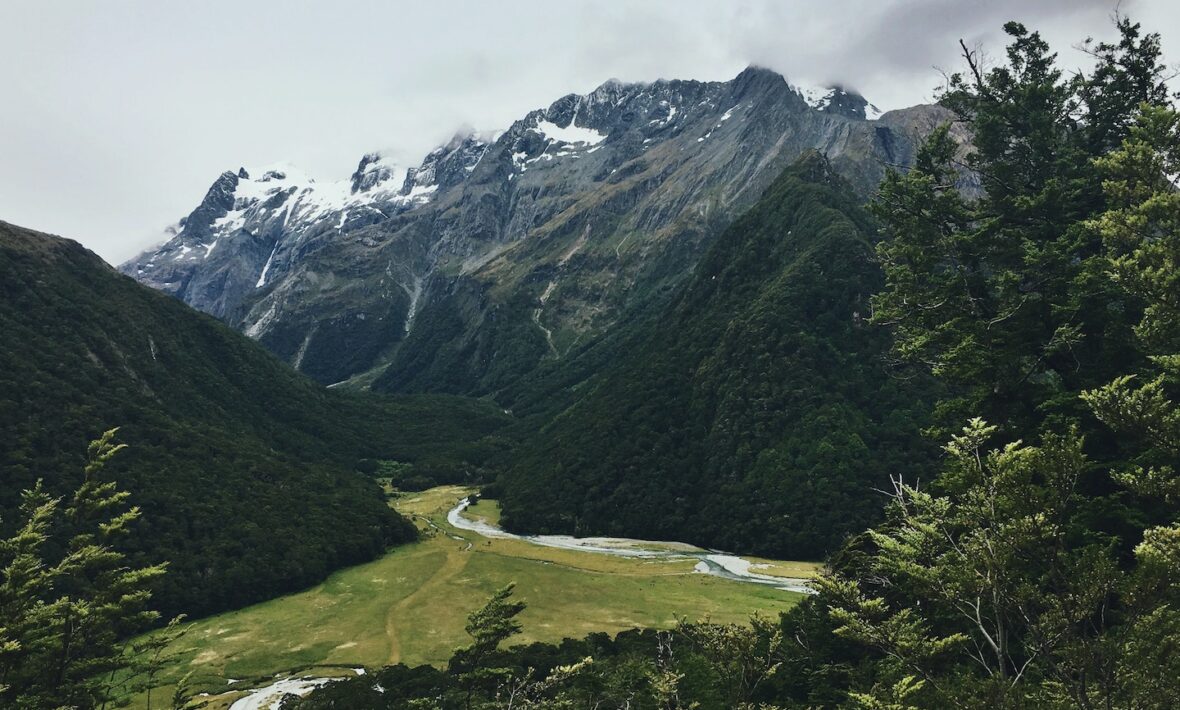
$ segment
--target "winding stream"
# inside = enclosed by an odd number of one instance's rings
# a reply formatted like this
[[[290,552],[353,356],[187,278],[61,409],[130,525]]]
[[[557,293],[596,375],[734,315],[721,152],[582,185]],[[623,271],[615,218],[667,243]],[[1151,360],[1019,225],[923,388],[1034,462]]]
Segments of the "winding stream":
[[[278,707],[285,696],[292,695],[302,697],[327,684],[341,679],[344,677],[321,677],[311,678],[290,677],[278,680],[267,686],[252,690],[245,696],[236,700],[230,705],[229,710],[273,710]],[[355,676],[362,676],[366,672],[364,668],[354,668],[353,672]]]
[[[696,560],[694,572],[738,582],[758,584],[798,593],[814,593],[807,579],[776,577],[755,572],[757,565],[737,556],[702,549],[684,543],[648,541],[624,538],[591,537],[583,538],[561,535],[519,535],[508,532],[483,520],[476,520],[464,516],[463,512],[472,502],[465,497],[447,513],[447,522],[455,529],[477,534],[487,538],[517,540],[539,546],[637,559],[666,560]],[[336,677],[290,677],[276,680],[267,686],[253,690],[231,704],[230,710],[274,710],[286,694],[303,696],[324,685],[340,679]],[[465,542],[471,548],[473,541],[440,527],[428,518],[420,516],[430,525],[453,539]],[[359,676],[365,673],[364,668],[355,668],[352,673]]]
[[[646,541],[633,539],[596,537],[583,538],[561,535],[519,535],[508,532],[485,521],[467,518],[462,513],[470,504],[470,498],[464,498],[446,514],[448,523],[458,529],[493,538],[519,540],[540,546],[632,558],[681,560],[686,559],[698,560],[693,571],[734,581],[771,586],[787,591],[802,593],[814,593],[806,579],[769,576],[752,571],[757,566],[740,557],[714,551],[704,550],[683,543]]]

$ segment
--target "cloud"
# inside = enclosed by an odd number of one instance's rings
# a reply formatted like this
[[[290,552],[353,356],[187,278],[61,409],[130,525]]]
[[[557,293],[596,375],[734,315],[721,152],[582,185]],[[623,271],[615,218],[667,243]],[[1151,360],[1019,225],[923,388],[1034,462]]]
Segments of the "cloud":
[[[856,88],[884,109],[929,100],[941,77],[933,67],[958,68],[957,40],[984,44],[997,55],[1004,45],[1000,25],[1011,18],[1043,31],[1068,63],[1080,61],[1067,48],[1091,33],[1108,37],[1115,0],[810,0],[806,1],[620,0],[398,3],[358,0],[330,4],[295,0],[94,3],[87,0],[0,4],[0,83],[6,94],[0,120],[0,219],[77,238],[111,261],[123,260],[162,235],[160,229],[190,211],[221,170],[287,160],[326,180],[346,177],[366,151],[386,147],[411,164],[463,124],[495,129],[569,92],[587,92],[610,77],[632,82],[662,78],[729,79],[749,63],[768,66],[801,83],[840,82]],[[1180,11],[1171,0],[1136,0],[1121,7],[1161,32],[1180,25]]]
[[[748,59],[810,83],[836,82],[855,87],[883,106],[895,107],[933,99],[933,89],[941,83],[940,69],[956,70],[960,65],[958,40],[962,39],[970,46],[983,45],[998,53],[1004,45],[1003,24],[1011,19],[1021,21],[1031,28],[1044,30],[1047,37],[1065,48],[1090,34],[1107,32],[1114,5],[1107,0],[1046,0],[1031,3],[1026,0],[904,0],[890,3],[827,3],[830,9],[822,14],[806,13],[800,4],[750,5],[736,52],[746,51]],[[768,32],[766,28],[780,28],[779,32]]]

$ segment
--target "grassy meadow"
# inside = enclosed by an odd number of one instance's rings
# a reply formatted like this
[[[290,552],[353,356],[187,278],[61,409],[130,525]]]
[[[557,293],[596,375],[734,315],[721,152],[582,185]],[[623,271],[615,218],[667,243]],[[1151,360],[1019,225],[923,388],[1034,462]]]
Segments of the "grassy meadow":
[[[419,542],[396,548],[376,561],[340,571],[321,584],[307,590],[195,622],[174,649],[181,661],[173,671],[175,678],[191,671],[190,683],[203,693],[208,710],[229,704],[244,689],[258,686],[276,675],[316,667],[315,675],[350,672],[345,669],[398,663],[443,665],[454,650],[466,644],[465,617],[505,583],[516,582],[516,595],[528,603],[516,643],[553,642],[598,631],[613,633],[635,627],[668,628],[680,617],[739,623],[755,611],[772,616],[794,604],[800,595],[760,585],[740,583],[692,573],[692,560],[643,560],[543,547],[517,540],[490,539],[448,526],[445,514],[470,490],[449,486],[397,497],[392,504],[415,522],[423,536]],[[756,560],[762,573],[797,576],[814,574],[815,564]],[[500,513],[494,501],[484,500],[471,507],[468,515],[496,522]]]

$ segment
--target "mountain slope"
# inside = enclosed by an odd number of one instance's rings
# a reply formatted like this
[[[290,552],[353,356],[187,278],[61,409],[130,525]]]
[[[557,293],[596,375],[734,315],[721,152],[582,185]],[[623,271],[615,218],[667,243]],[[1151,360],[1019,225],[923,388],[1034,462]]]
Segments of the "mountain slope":
[[[884,365],[889,334],[867,324],[868,298],[881,284],[869,236],[874,232],[847,183],[835,175],[826,159],[814,153],[783,173],[757,204],[720,236],[702,259],[690,281],[658,320],[640,319],[601,373],[583,385],[584,393],[528,443],[499,485],[505,525],[519,530],[678,539],[710,546],[794,559],[820,557],[848,533],[864,528],[881,507],[871,488],[885,486],[892,471],[921,472],[930,455],[918,432],[925,408],[921,384],[891,379]]]
[[[791,87],[781,75],[753,67],[727,82],[666,81],[638,84],[608,82],[589,94],[565,96],[544,109],[533,111],[499,134],[461,135],[433,152],[416,168],[402,171],[378,155],[364,156],[350,181],[317,184],[288,170],[226,172],[168,242],[123,265],[124,272],[225,320],[324,384],[342,381],[398,392],[495,393],[611,328],[628,310],[663,297],[690,272],[710,239],[752,203],[785,166],[807,150],[818,150],[864,194],[873,189],[887,164],[908,164],[917,141],[947,113],[936,107],[916,107],[866,120],[866,100],[839,89],[817,92]]]
[[[87,441],[109,427],[120,426],[119,440],[130,447],[112,462],[115,476],[145,513],[131,551],[146,560],[170,559],[170,568],[155,600],[165,612],[206,613],[265,598],[315,582],[337,567],[372,558],[388,545],[413,538],[413,527],[389,511],[376,484],[352,470],[359,457],[417,460],[456,440],[455,458],[479,455],[477,441],[501,427],[504,416],[486,405],[450,399],[422,398],[396,401],[328,392],[290,369],[253,342],[212,319],[122,276],[77,243],[0,223],[0,457],[0,510],[6,523],[22,489],[43,477],[51,490],[62,492],[76,486]]]

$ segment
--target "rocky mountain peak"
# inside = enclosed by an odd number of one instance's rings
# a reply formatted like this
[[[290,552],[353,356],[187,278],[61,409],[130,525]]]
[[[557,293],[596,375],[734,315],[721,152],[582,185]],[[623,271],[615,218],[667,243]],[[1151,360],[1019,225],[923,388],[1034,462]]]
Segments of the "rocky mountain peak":
[[[233,209],[236,191],[244,169],[237,172],[225,171],[214,181],[197,207],[182,221],[184,228],[185,242],[190,245],[203,241],[208,236],[212,223]]]
[[[869,103],[867,99],[859,93],[840,85],[830,87],[824,106],[819,110],[861,120],[876,119],[881,113],[877,107]]]
[[[576,97],[579,98],[584,98],[586,102],[591,105],[603,103],[610,104],[617,104],[620,98],[639,85],[634,83],[626,83],[616,79],[612,78],[603,83],[589,94],[584,97]]]
[[[756,65],[750,65],[740,72],[732,81],[735,92],[745,93],[753,89],[773,89],[786,84],[786,80],[780,73],[768,68]]]
[[[470,129],[466,129],[455,134],[448,142],[429,153],[419,167],[408,169],[400,194],[406,196],[416,194],[415,190],[433,190],[450,188],[464,181],[483,157],[495,136]]]
[[[821,86],[792,85],[792,90],[803,98],[814,110],[857,120],[875,120],[883,113],[859,93],[839,84],[828,84]]]
[[[360,161],[356,170],[350,178],[351,190],[353,194],[369,190],[381,183],[395,177],[398,165],[377,152],[372,152],[364,155]]]
[[[454,391],[489,391],[499,386],[492,376],[510,379],[613,326],[619,312],[690,273],[700,251],[721,224],[755,200],[787,165],[808,150],[820,150],[835,172],[851,179],[863,195],[876,185],[883,161],[906,165],[931,122],[920,115],[895,111],[872,125],[864,120],[867,100],[842,86],[802,90],[771,69],[751,65],[730,81],[662,80],[646,83],[605,82],[586,94],[568,94],[519,118],[507,131],[489,134],[463,129],[407,170],[383,151],[364,154],[347,180],[316,182],[288,165],[219,175],[200,206],[170,233],[171,239],[123,265],[124,272],[233,324],[309,375],[329,384],[362,375],[387,389],[410,391],[445,373]],[[524,333],[525,354],[503,340],[510,333]],[[437,331],[447,323],[461,336]],[[393,376],[376,379],[386,364]]]

